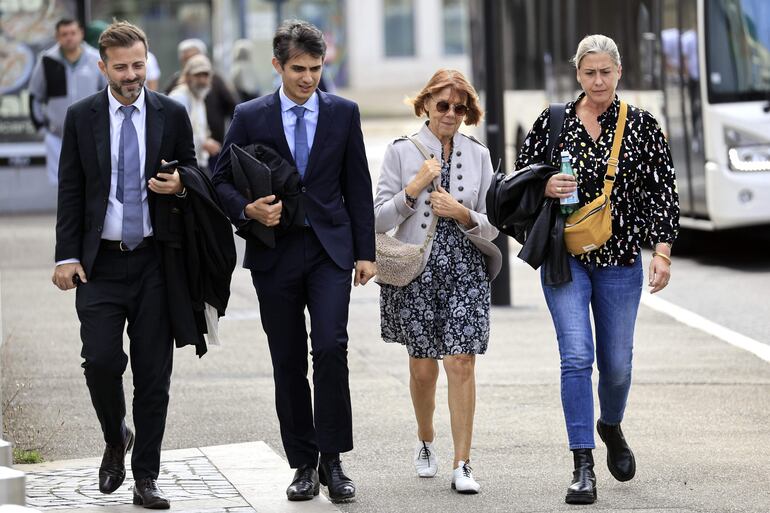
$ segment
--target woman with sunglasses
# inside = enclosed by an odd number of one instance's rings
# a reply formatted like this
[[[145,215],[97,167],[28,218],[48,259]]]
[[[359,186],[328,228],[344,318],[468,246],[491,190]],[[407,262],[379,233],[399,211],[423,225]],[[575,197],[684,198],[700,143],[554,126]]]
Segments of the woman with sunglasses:
[[[421,245],[430,237],[423,259],[423,271],[404,288],[381,283],[381,331],[384,341],[406,345],[409,356],[411,396],[417,422],[417,440],[414,452],[414,466],[419,477],[434,477],[438,471],[433,420],[440,359],[447,375],[449,405],[454,452],[451,487],[461,493],[476,493],[480,490],[470,468],[470,453],[475,405],[475,356],[486,352],[489,335],[490,282],[502,266],[500,252],[491,242],[499,232],[487,221],[485,195],[493,176],[489,150],[475,139],[457,132],[461,124],[476,125],[483,116],[476,91],[459,71],[439,69],[413,101],[415,115],[428,118],[414,138],[430,152],[432,158],[426,160],[417,146],[406,137],[399,138],[387,148],[380,174],[375,202],[375,230],[381,234],[395,229],[394,236],[401,241]]]

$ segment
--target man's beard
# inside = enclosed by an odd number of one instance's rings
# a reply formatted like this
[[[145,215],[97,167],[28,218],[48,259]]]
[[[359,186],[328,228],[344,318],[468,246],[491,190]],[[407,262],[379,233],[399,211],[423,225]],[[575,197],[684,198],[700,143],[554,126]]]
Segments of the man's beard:
[[[198,99],[204,99],[210,91],[210,87],[190,87],[190,90],[194,96]]]
[[[110,87],[114,92],[123,97],[133,101],[140,95],[144,82],[144,78],[139,78],[132,82],[124,82],[120,83],[115,81],[109,80]],[[130,91],[125,87],[128,85],[138,85],[134,91]]]

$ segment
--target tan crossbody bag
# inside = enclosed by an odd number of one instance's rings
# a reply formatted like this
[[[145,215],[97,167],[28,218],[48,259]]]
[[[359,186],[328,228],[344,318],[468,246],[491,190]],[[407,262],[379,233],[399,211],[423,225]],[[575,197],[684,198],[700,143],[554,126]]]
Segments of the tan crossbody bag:
[[[567,217],[564,232],[564,240],[568,252],[574,255],[580,255],[600,248],[612,236],[611,194],[619,161],[618,159],[622,143],[627,114],[627,104],[621,100],[619,113],[610,156],[607,163],[607,170],[602,194]]]

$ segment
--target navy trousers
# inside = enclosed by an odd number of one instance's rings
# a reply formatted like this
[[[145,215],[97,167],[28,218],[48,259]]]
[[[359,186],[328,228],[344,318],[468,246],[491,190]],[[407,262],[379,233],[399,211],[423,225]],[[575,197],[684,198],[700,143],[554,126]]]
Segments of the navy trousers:
[[[351,406],[348,378],[347,353],[348,336],[347,327],[352,274],[350,270],[341,269],[330,258],[310,227],[287,235],[278,242],[282,256],[270,271],[252,271],[252,278],[258,296],[262,325],[267,335],[274,373],[276,407],[284,448],[291,467],[296,468],[304,464],[317,465],[319,452],[332,453],[346,452],[353,448]],[[308,350],[305,311],[306,306],[310,317],[310,336],[313,373],[313,403],[308,379]]]

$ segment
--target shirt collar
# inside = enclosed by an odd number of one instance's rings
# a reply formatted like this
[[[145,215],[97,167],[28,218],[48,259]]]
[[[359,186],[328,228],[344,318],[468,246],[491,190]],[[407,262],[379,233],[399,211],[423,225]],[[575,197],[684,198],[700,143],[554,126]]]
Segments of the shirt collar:
[[[117,113],[118,109],[124,105],[117,100],[114,96],[111,87],[108,86],[108,97],[110,108],[110,112]],[[139,112],[143,111],[145,106],[145,91],[143,86],[142,88],[140,94],[136,100],[132,104],[137,110]]]
[[[279,94],[281,102],[281,108],[282,112],[288,111],[295,106],[300,105],[293,101],[285,94],[283,85],[282,84],[279,90]],[[301,106],[309,110],[314,112],[318,110],[318,95],[316,90],[310,98],[303,104]]]

